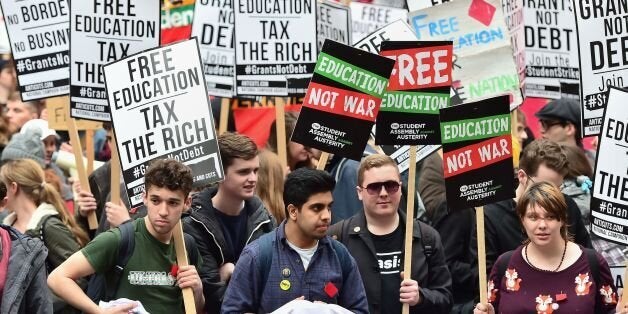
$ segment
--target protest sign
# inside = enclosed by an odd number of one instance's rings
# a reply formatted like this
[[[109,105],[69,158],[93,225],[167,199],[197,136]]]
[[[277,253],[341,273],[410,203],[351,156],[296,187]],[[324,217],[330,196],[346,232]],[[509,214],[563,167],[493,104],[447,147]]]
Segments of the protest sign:
[[[202,186],[219,180],[223,177],[213,121],[209,107],[200,57],[195,38],[167,46],[146,51],[105,66],[104,70],[108,96],[123,176],[132,207],[142,202],[143,182],[143,175],[148,162],[158,158],[173,158],[191,167],[194,178],[194,186]]]
[[[453,47],[451,41],[416,42],[408,41],[384,41],[381,46],[380,55],[396,60],[389,82],[388,88],[384,95],[378,116],[375,140],[375,144],[396,144],[411,145],[440,144],[439,115],[439,109],[448,107],[450,102],[450,91],[452,79],[452,67]]]
[[[7,54],[11,51],[9,43],[8,35],[6,31],[6,29],[4,17],[1,8],[0,9],[0,53],[3,54]]]
[[[385,154],[390,156],[397,163],[400,173],[406,172],[409,168],[409,155],[410,147],[406,145],[407,146],[397,145],[382,145],[381,147]],[[424,159],[437,150],[442,146],[439,145],[418,145],[417,148],[416,163]]]
[[[161,17],[161,45],[187,39],[190,37],[193,19],[194,17],[194,9],[196,0],[163,0],[162,2]]]
[[[100,121],[111,121],[105,88],[102,66],[136,53],[158,46],[160,33],[160,7],[158,2],[129,0],[116,6],[111,3],[96,1],[75,1],[72,5],[70,19],[70,117]]]
[[[504,22],[504,18],[499,0],[457,0],[409,13],[410,24],[413,28],[419,40],[452,40],[454,48],[453,83],[456,99],[452,98],[452,104],[459,102],[467,102],[503,94],[511,94],[511,108],[517,107],[522,101],[517,70],[513,58],[512,48],[510,44],[509,31]]]
[[[514,190],[512,174],[514,174],[512,156],[511,118],[509,110],[509,97],[505,95],[447,108],[440,109],[441,131],[443,150],[443,164],[448,206],[454,209],[476,207],[514,197]]]
[[[5,22],[9,36],[10,45],[15,62],[17,78],[22,100],[26,101],[69,94],[69,74],[68,67],[70,58],[68,53],[69,45],[69,18],[70,10],[67,0],[50,1],[36,0],[24,0],[20,1],[8,0],[1,0],[0,4],[4,13]]]
[[[624,274],[625,275],[626,266],[610,266],[611,274],[614,283],[617,290],[617,295],[622,295],[623,289],[623,283],[625,280]]]
[[[57,130],[68,130],[69,116],[69,96],[63,96],[46,99],[46,107],[48,114],[48,119],[49,128]],[[76,120],[75,124],[78,130],[96,130],[101,128],[102,124],[101,122],[85,120]]]
[[[317,49],[316,22],[316,1],[302,0],[294,0],[283,2],[238,0],[235,13],[236,94],[241,95],[251,95],[284,96],[288,95],[288,86],[287,77],[302,75],[311,76],[316,63]],[[307,87],[307,80],[299,80],[290,86],[291,89],[305,91]]]
[[[407,5],[410,12],[419,10],[438,5],[443,3],[450,2],[450,0],[407,0]]]
[[[592,219],[591,232],[607,240],[622,244],[628,244],[628,162],[628,123],[628,112],[625,107],[628,97],[628,92],[615,88],[611,86],[608,92],[608,100],[603,118],[602,130],[598,145],[593,191],[591,201],[591,211]]]
[[[524,1],[525,37],[526,80],[524,94],[528,97],[561,98],[561,83],[578,83],[579,77],[578,51],[576,47],[576,31],[574,15],[570,1],[546,2]]]
[[[353,46],[362,50],[372,53],[377,54],[379,53],[382,42],[387,41],[416,41],[416,36],[408,24],[402,20],[396,20],[388,24],[370,34],[353,44]]]
[[[234,14],[232,1],[222,1],[198,0],[195,6],[194,13],[194,21],[192,27],[192,36],[197,38],[203,62],[205,79],[207,83],[207,90],[210,95],[230,98],[234,96],[234,79],[235,75],[234,60],[235,57],[233,35]]]
[[[326,40],[315,67],[313,76],[304,100],[302,109],[292,135],[292,141],[330,153],[356,160],[360,160],[379,110],[381,99],[385,91],[394,64],[393,60],[373,54],[329,40]]]
[[[328,0],[318,1],[317,22],[318,50],[322,49],[325,39],[329,39],[346,45],[351,45],[352,43],[351,17],[349,7]]]
[[[524,84],[526,67],[525,52],[524,13],[524,9],[522,1],[512,0],[505,0],[501,3],[506,25],[509,31],[510,39],[517,71],[519,75],[520,88],[523,88]]]
[[[628,5],[627,1],[609,0],[601,0],[596,2],[582,1],[576,1],[575,10],[575,15],[580,63],[580,97],[582,105],[582,133],[583,137],[600,134],[602,121],[603,109],[606,103],[606,93],[610,86],[619,87],[625,87],[624,79],[628,79],[628,37],[626,33],[628,27],[625,22],[628,17]]]
[[[352,36],[354,44],[362,40],[362,38],[376,31],[386,25],[396,20],[400,19],[406,22],[408,11],[405,9],[395,8],[391,7],[357,2],[351,2],[350,4],[352,20]]]

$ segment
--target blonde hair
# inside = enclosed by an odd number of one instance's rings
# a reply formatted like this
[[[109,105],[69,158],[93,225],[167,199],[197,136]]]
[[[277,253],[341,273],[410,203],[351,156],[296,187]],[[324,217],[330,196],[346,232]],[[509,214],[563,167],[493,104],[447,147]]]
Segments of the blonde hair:
[[[7,161],[0,170],[0,176],[5,184],[8,185],[15,182],[23,193],[38,206],[42,203],[48,203],[55,207],[61,220],[70,230],[81,247],[85,245],[89,242],[89,238],[85,231],[78,226],[72,215],[70,215],[60,195],[52,184],[45,181],[45,173],[41,166],[35,161],[31,159],[20,159]]]
[[[265,149],[259,154],[260,166],[258,174],[258,181],[256,187],[256,192],[270,213],[270,214],[274,216],[277,222],[281,222],[286,218],[285,213],[283,197],[284,183],[284,168],[283,170],[278,156],[274,153]]]

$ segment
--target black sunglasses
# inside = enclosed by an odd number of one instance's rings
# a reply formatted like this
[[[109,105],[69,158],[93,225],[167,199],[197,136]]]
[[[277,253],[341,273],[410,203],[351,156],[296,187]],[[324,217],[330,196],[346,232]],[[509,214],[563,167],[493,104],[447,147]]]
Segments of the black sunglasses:
[[[386,181],[384,182],[374,182],[369,184],[365,187],[363,187],[359,186],[362,188],[366,188],[367,192],[372,195],[378,195],[381,191],[382,187],[384,187],[387,193],[391,194],[395,193],[399,190],[400,186],[400,183],[396,181]]]

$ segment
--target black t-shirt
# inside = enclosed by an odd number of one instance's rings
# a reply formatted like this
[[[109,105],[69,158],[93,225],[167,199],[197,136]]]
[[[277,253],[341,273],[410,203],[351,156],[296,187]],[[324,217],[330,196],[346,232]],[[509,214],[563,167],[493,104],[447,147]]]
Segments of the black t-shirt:
[[[402,251],[404,238],[399,225],[396,230],[389,234],[385,235],[375,235],[371,233],[376,252],[381,279],[381,309],[386,309],[382,312],[391,313],[401,313],[400,291],[401,278],[400,273],[403,269],[402,263],[403,259]]]
[[[244,208],[237,216],[226,215],[218,210],[215,211],[217,217],[221,224],[222,231],[228,246],[232,249],[234,256],[237,260],[245,245],[246,237],[247,218],[248,218],[247,212]]]

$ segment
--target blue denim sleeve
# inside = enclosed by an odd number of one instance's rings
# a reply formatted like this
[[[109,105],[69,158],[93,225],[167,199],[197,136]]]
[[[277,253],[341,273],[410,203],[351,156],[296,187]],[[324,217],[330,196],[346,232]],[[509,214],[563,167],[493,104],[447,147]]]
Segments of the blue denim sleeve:
[[[260,292],[258,288],[258,284],[260,280],[260,274],[256,262],[256,252],[257,246],[251,245],[247,245],[243,250],[239,258],[232,275],[229,284],[225,293],[221,309],[221,313],[238,313],[251,312],[256,313],[260,303]]]
[[[338,305],[342,306],[342,307],[355,313],[362,313],[367,314],[369,313],[368,304],[364,287],[363,282],[356,263],[353,257],[347,253],[351,260],[352,267],[350,273],[346,276],[346,280],[343,284],[343,289],[338,300]],[[343,249],[347,249],[343,245]]]

